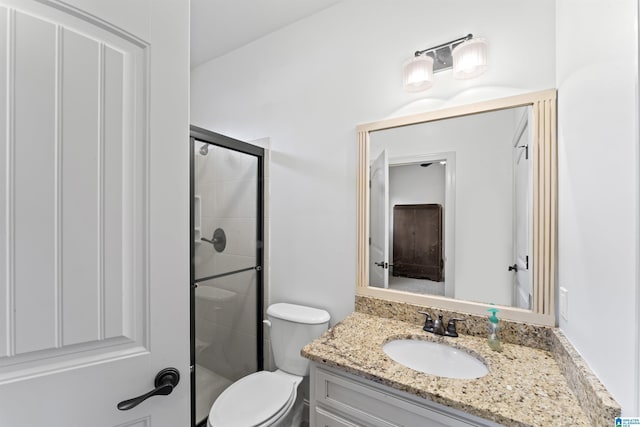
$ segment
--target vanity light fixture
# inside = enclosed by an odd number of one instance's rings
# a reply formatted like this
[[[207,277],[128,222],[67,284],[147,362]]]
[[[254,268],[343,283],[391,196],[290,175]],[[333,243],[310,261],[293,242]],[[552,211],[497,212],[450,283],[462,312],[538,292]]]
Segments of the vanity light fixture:
[[[472,33],[468,35],[433,47],[415,52],[413,57],[404,63],[403,72],[403,87],[406,92],[417,92],[427,90],[433,86],[433,73],[453,68],[453,77],[457,79],[466,79],[476,77],[485,72],[488,66],[487,55],[488,46],[486,40],[479,38],[473,38]]]
[[[452,52],[453,62],[453,77],[457,79],[467,79],[476,77],[482,74],[487,70],[488,66],[487,53],[488,47],[486,39],[476,38],[474,39],[469,39],[453,48]]]
[[[412,92],[418,92],[427,90],[433,86],[433,75],[434,61],[432,57],[426,55],[422,56],[417,55],[405,62],[403,69],[403,84],[405,91]]]

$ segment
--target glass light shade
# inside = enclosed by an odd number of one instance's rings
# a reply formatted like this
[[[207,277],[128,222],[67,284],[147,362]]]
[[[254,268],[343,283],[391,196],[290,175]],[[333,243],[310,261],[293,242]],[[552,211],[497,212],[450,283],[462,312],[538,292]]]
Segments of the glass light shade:
[[[426,90],[432,87],[433,83],[433,59],[427,55],[414,57],[404,63],[403,70],[403,86],[405,91],[410,92],[417,92]]]
[[[453,64],[453,77],[457,79],[467,79],[477,77],[486,71],[488,67],[488,43],[483,39],[476,38],[466,41],[455,47],[452,52]]]

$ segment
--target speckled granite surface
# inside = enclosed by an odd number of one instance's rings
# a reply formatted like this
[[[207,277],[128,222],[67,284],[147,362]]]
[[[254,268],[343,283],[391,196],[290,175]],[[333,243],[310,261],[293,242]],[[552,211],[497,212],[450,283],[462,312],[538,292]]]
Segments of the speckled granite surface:
[[[331,366],[359,376],[507,426],[578,426],[611,425],[612,418],[605,424],[595,423],[583,411],[552,354],[548,351],[505,342],[503,352],[499,353],[491,351],[482,337],[463,335],[457,338],[441,337],[422,331],[420,326],[403,321],[379,317],[359,312],[355,312],[329,330],[325,334],[302,349],[303,356],[321,364]],[[399,338],[414,338],[446,343],[475,355],[489,366],[490,374],[478,379],[466,380],[444,378],[421,373],[394,362],[381,349],[385,342]]]
[[[438,308],[423,307],[407,303],[391,301],[363,296],[356,296],[356,307],[355,311],[392,319],[401,320],[423,326],[425,318],[418,311],[428,311],[434,319],[440,312],[446,320],[453,317],[466,319],[466,321],[458,323],[457,330],[462,334],[483,337],[487,335],[487,324],[488,314],[484,317],[466,313],[449,311]],[[502,341],[550,351],[552,342],[552,328],[513,321],[500,320],[500,333]]]
[[[501,320],[500,325],[500,333],[502,341],[548,351],[550,352],[567,382],[570,389],[577,398],[580,405],[593,426],[610,426],[615,417],[620,416],[621,408],[559,329],[544,326],[534,325],[511,321]],[[458,324],[458,333],[486,338],[486,318],[465,313],[454,312],[433,308],[363,296],[356,296],[356,311],[376,316],[404,321],[417,325],[423,325],[424,317],[416,312],[426,310],[435,313],[442,313],[446,319],[453,317],[464,317],[468,321]]]
[[[569,386],[577,397],[593,426],[612,426],[612,420],[621,415],[621,408],[570,343],[560,330],[554,328],[551,352],[568,382]]]

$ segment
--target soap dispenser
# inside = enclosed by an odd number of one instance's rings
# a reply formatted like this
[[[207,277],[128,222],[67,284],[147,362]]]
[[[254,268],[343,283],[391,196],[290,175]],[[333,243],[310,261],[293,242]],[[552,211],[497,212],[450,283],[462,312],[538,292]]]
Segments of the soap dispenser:
[[[492,313],[489,319],[489,325],[488,329],[489,333],[488,338],[488,344],[491,349],[495,351],[502,351],[502,347],[500,339],[498,333],[499,329],[498,324],[499,320],[496,314],[499,310],[495,308],[491,308],[487,310]]]

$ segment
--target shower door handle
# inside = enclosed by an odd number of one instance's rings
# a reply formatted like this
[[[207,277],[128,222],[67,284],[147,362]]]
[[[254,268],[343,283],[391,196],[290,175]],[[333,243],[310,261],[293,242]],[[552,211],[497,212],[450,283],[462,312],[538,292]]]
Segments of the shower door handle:
[[[154,384],[156,388],[149,392],[137,397],[119,402],[117,408],[122,411],[132,409],[150,397],[158,395],[169,395],[178,384],[180,376],[178,370],[174,368],[167,368],[162,370],[156,375]]]

